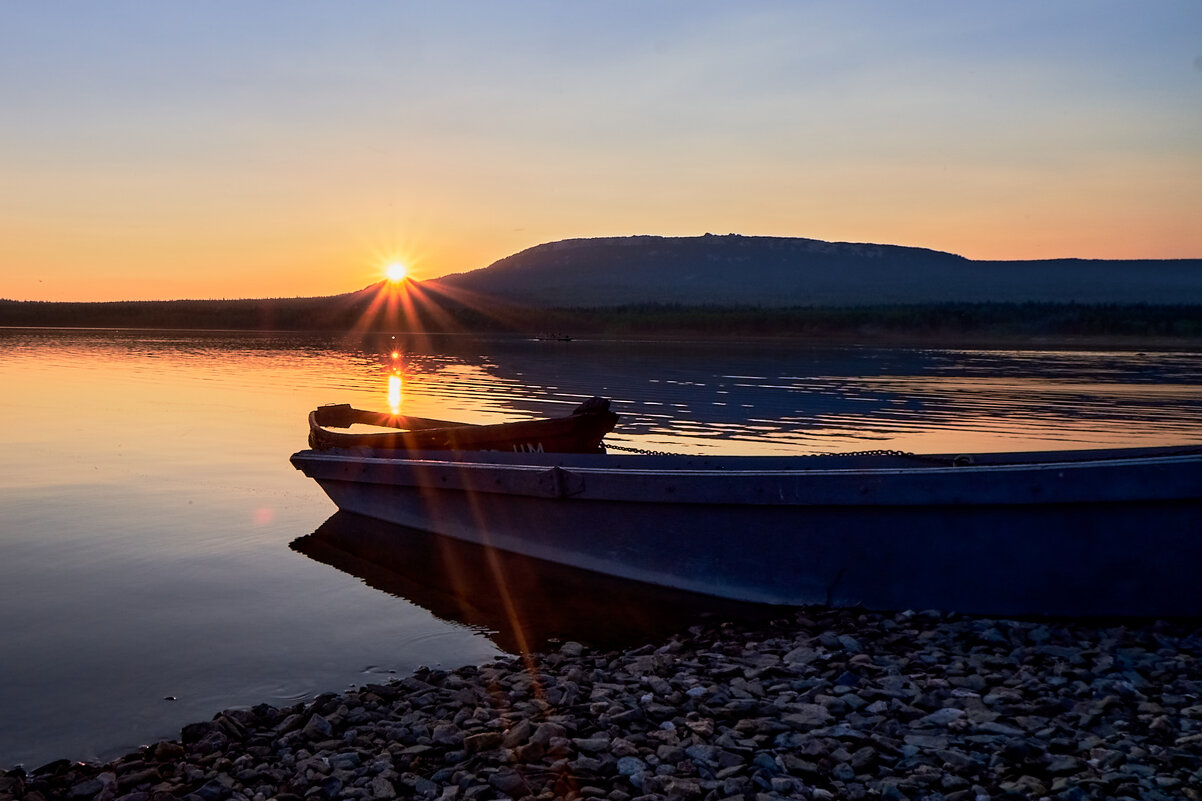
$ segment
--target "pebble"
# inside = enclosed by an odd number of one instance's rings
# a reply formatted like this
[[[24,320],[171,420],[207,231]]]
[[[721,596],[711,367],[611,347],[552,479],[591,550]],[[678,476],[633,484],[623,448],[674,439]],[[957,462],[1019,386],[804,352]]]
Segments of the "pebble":
[[[1070,801],[1117,798],[1202,801],[1202,631],[1188,622],[1103,623],[989,620],[929,612],[890,614],[806,607],[771,622],[700,625],[668,640],[624,651],[601,651],[573,641],[554,651],[448,671],[423,668],[408,676],[282,708],[265,705],[222,711],[210,721],[186,725],[177,740],[161,741],[105,765],[56,761],[35,769],[0,772],[0,801],[306,801],[401,798],[422,801],[549,801],[555,799],[730,801],[869,799],[960,801],[1049,798]]]

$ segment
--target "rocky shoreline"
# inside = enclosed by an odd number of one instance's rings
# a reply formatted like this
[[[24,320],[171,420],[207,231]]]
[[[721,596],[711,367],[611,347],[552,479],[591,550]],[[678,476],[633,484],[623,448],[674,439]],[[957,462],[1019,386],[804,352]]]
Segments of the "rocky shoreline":
[[[264,705],[227,711],[183,729],[179,740],[160,742],[105,765],[54,762],[27,773],[20,768],[0,774],[0,798],[24,801],[278,801],[411,798],[427,800],[550,799],[891,799],[1202,799],[1202,631],[1194,622],[1102,623],[992,620],[931,613],[887,614],[810,607],[771,622],[698,626],[661,644],[604,652],[570,642],[551,652],[447,671],[423,669],[386,685],[370,685],[285,708]]]

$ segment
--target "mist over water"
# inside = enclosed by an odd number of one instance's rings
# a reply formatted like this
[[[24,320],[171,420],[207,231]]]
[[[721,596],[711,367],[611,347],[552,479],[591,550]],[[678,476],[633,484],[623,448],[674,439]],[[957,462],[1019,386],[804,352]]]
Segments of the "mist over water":
[[[380,680],[422,665],[450,667],[486,660],[515,646],[482,597],[477,615],[431,588],[427,592],[302,539],[321,530],[344,529],[324,493],[290,466],[286,457],[306,444],[306,413],[321,403],[348,402],[361,408],[388,409],[391,394],[405,414],[480,423],[565,413],[592,394],[609,397],[621,418],[608,442],[618,446],[708,454],[822,453],[887,448],[931,453],[1202,443],[1202,361],[1194,353],[818,348],[795,342],[544,342],[513,338],[381,336],[355,341],[321,335],[0,329],[0,403],[9,424],[0,478],[0,766],[113,757],[233,705],[285,704],[328,690]],[[594,631],[599,642],[652,635],[631,618],[626,630]],[[523,632],[543,632],[561,629],[531,624]]]

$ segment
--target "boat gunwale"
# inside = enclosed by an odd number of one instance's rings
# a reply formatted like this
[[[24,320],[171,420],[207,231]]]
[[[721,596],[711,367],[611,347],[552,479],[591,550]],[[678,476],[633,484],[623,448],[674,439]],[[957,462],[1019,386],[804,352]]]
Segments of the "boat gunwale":
[[[539,464],[488,460],[494,456],[506,452],[472,451],[480,458],[466,458],[462,451],[419,451],[406,456],[373,455],[376,451],[367,447],[299,451],[296,456],[309,455],[336,460],[351,460],[375,464],[398,464],[476,469],[494,469],[541,472],[554,468],[593,475],[618,474],[622,475],[699,477],[704,476],[750,476],[781,477],[801,475],[869,476],[920,473],[927,474],[950,473],[1006,472],[1106,466],[1126,466],[1187,463],[1202,460],[1202,445],[1192,452],[1067,459],[1052,461],[1021,461],[956,464],[954,455],[924,455],[920,458],[945,459],[946,463],[874,467],[855,466],[837,467],[740,468],[736,469],[613,465],[609,466],[564,463],[563,457],[615,458],[602,454],[546,454],[558,458]],[[828,456],[708,456],[698,457],[653,455],[616,458],[633,460],[643,458],[662,460],[695,458],[711,461],[754,459],[810,459]],[[982,458],[1001,456],[1005,453],[979,454]],[[1083,454],[1089,451],[1071,451],[1066,453]],[[440,453],[452,458],[436,458]],[[534,454],[521,454],[526,460]]]
[[[303,451],[293,456],[293,464],[315,480],[413,488],[430,491],[600,502],[799,508],[812,507],[949,507],[1077,504],[1202,503],[1202,454],[1085,461],[989,465],[772,470],[745,470],[602,468],[547,461],[537,464],[498,464],[478,461],[394,458]]]

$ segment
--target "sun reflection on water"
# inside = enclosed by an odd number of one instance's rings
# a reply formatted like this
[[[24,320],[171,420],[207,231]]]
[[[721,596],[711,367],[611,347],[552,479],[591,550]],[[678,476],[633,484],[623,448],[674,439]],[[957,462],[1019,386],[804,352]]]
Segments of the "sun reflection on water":
[[[402,401],[402,377],[399,372],[394,372],[387,377],[387,397],[390,410],[393,415],[399,415]]]
[[[393,415],[399,415],[403,398],[402,353],[394,335],[390,342],[389,362],[387,380],[387,400],[390,411]]]

